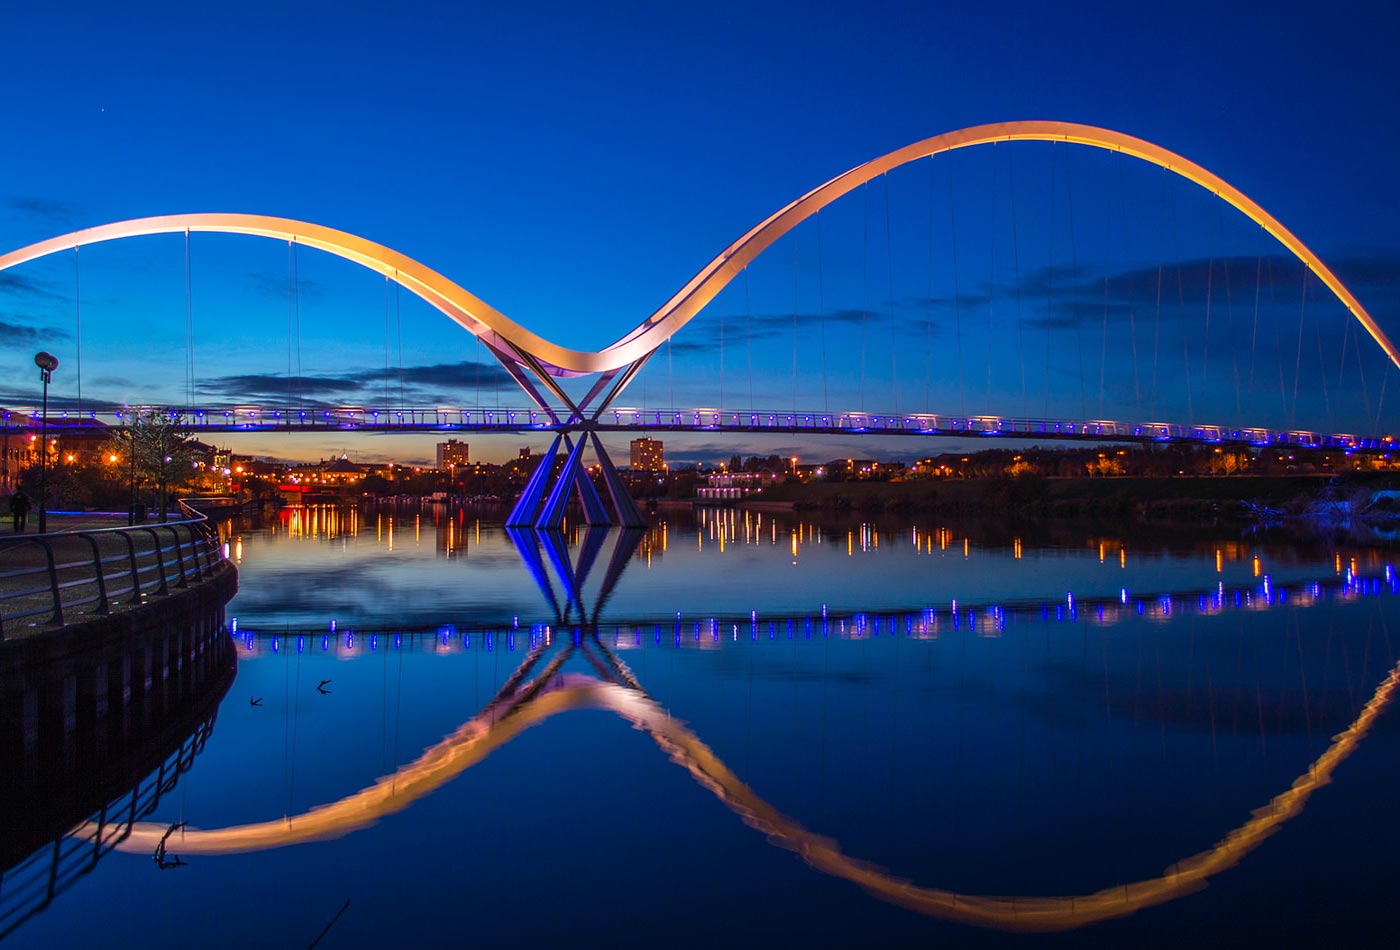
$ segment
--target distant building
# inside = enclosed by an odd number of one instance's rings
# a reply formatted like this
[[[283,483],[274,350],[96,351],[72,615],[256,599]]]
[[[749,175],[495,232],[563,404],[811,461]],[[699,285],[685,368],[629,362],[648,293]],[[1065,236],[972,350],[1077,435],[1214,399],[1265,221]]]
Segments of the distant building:
[[[532,452],[530,447],[523,447],[519,449],[518,458],[521,459],[528,459],[532,457]]]
[[[662,441],[648,438],[634,439],[630,444],[630,466],[633,471],[660,472],[665,470],[663,445]]]
[[[37,463],[38,453],[36,446],[37,440],[36,435],[9,431],[9,424],[19,425],[29,420],[17,413],[4,413],[7,423],[5,430],[0,433],[0,495],[11,495],[18,487],[21,473],[30,466]]]
[[[464,466],[469,464],[469,444],[455,439],[450,439],[446,442],[436,444],[436,469],[441,470],[446,470],[456,466]]]

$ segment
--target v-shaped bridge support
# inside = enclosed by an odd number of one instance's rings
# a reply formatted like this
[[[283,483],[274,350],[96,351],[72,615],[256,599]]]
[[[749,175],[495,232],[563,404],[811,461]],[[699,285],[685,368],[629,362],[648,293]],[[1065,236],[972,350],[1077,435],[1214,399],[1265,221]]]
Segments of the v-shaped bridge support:
[[[574,403],[540,363],[527,353],[490,347],[490,351],[501,362],[529,397],[549,415],[556,437],[530,477],[506,522],[508,527],[559,530],[570,502],[575,497],[582,509],[584,522],[590,526],[614,525],[629,528],[644,528],[647,524],[596,432],[597,420],[636,375],[649,356],[621,370],[601,374],[582,400]],[[590,443],[599,466],[606,491],[606,504],[583,463],[583,454]],[[545,389],[565,405],[553,407],[525,373],[527,369],[538,378]],[[565,455],[562,467],[557,466],[561,445]],[[606,390],[606,394],[595,407],[591,403]]]

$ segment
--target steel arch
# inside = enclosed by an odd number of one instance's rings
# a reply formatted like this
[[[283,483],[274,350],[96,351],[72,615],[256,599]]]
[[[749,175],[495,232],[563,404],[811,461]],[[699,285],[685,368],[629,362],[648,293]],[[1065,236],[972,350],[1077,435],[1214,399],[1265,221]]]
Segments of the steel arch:
[[[248,234],[296,242],[348,259],[393,279],[511,359],[550,376],[563,377],[617,372],[646,357],[698,314],[745,267],[782,236],[826,206],[873,178],[913,161],[962,148],[1005,141],[1065,142],[1115,151],[1157,165],[1206,189],[1256,222],[1308,268],[1337,297],[1398,368],[1400,351],[1357,299],[1315,253],[1271,214],[1220,177],[1179,155],[1143,139],[1090,125],[1044,120],[1029,120],[980,125],[928,138],[864,163],[806,193],[752,228],[701,269],[664,304],[624,337],[594,353],[559,346],[526,329],[433,269],[394,250],[350,233],[290,219],[250,214],[208,213],[180,214],[123,221],[74,232],[25,247],[0,257],[0,271],[69,248],[120,238],[161,233],[212,232]]]

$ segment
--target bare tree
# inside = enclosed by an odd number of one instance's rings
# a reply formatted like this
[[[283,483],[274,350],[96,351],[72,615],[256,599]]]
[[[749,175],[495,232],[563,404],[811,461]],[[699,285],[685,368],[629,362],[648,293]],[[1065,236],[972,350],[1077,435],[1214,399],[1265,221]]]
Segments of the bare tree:
[[[195,474],[193,441],[180,413],[170,410],[153,408],[127,411],[125,427],[114,430],[103,454],[114,454],[129,469],[133,492],[138,483],[152,482],[156,485],[160,519],[163,523],[168,517],[170,489],[187,483]]]

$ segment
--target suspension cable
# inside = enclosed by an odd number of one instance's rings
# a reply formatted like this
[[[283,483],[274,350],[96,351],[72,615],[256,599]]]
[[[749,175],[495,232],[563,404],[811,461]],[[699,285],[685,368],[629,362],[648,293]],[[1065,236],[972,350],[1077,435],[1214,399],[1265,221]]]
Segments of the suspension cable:
[[[386,272],[384,287],[384,361],[383,384],[383,402],[387,413],[390,402],[389,388],[390,374],[390,279]]]
[[[1381,434],[1383,430],[1381,428],[1381,420],[1388,381],[1393,365],[1389,360],[1386,360],[1382,372],[1382,384],[1379,395],[1376,413],[1376,419],[1371,431]]]
[[[1135,413],[1141,415],[1141,400],[1138,355],[1135,320],[1136,306],[1136,294],[1134,284],[1134,273],[1129,252],[1129,237],[1128,218],[1126,210],[1126,190],[1124,182],[1123,167],[1124,163],[1121,154],[1113,152],[1119,187],[1120,210],[1122,229],[1122,250],[1125,269],[1127,273],[1127,295],[1131,354],[1133,370],[1135,405]]]
[[[1066,160],[1067,210],[1069,217],[1069,225],[1072,271],[1072,292],[1077,344],[1081,397],[1081,419],[1087,418],[1087,398],[1084,368],[1083,345],[1083,330],[1080,307],[1077,260],[1077,237],[1075,233],[1075,221],[1071,162]]]
[[[1157,269],[1157,281],[1154,312],[1153,365],[1150,404],[1150,415],[1155,419],[1157,415],[1159,349],[1160,335],[1160,320],[1163,286],[1163,265],[1159,262]]]
[[[753,339],[751,316],[750,275],[749,268],[746,264],[743,271],[744,281],[745,332],[749,393],[748,406],[751,411],[756,408],[754,396],[752,351]]]
[[[1054,314],[1055,272],[1055,258],[1056,218],[1058,187],[1056,171],[1056,162],[1058,154],[1056,143],[1051,142],[1050,180],[1050,230],[1050,245],[1048,251],[1049,266],[1047,270],[1045,310],[1048,318],[1052,318]],[[1045,328],[1044,363],[1044,402],[1043,413],[1048,417],[1050,413],[1051,383],[1051,355],[1053,348],[1054,328],[1052,319],[1047,319]]]
[[[301,341],[300,298],[299,269],[299,247],[294,242],[292,251],[295,286],[296,365],[297,393],[297,401],[298,409],[304,408],[304,395]]]
[[[1225,292],[1226,324],[1226,344],[1231,356],[1232,377],[1235,389],[1236,415],[1236,424],[1242,424],[1244,420],[1241,397],[1238,347],[1233,344],[1235,336],[1233,321],[1232,283],[1230,276],[1230,255],[1226,252],[1223,234],[1224,204],[1216,201],[1217,225],[1217,250],[1220,254],[1222,265],[1222,274]]]
[[[293,241],[288,239],[288,264],[287,337],[287,405],[288,411],[293,406],[293,330],[294,312]]]
[[[821,331],[823,398],[823,413],[829,413],[829,389],[827,372],[827,355],[826,332],[824,304],[824,260],[821,221],[821,213],[816,214],[816,222],[818,246],[818,278],[819,300],[819,316]]]
[[[953,265],[954,287],[953,297],[955,320],[956,356],[959,396],[959,415],[966,415],[964,381],[964,371],[962,355],[961,306],[961,301],[956,231],[955,198],[953,179],[953,157],[950,152],[947,163],[948,171],[950,246]]]
[[[925,360],[925,389],[924,412],[930,412],[930,397],[932,341],[934,310],[934,198],[935,184],[934,180],[935,166],[930,156],[929,167],[928,244],[928,276],[927,301],[929,310],[926,321]]]
[[[1276,320],[1273,322],[1275,333],[1275,349],[1278,357],[1277,361],[1280,389],[1281,420],[1287,421],[1289,415],[1283,356],[1282,329],[1280,321]],[[1275,285],[1273,267],[1273,257],[1269,256],[1267,260],[1268,266],[1268,278],[1270,289],[1270,303],[1272,307],[1276,302]]]
[[[1324,410],[1327,420],[1328,429],[1336,431],[1336,423],[1331,406],[1329,389],[1326,377],[1327,375],[1323,353],[1322,332],[1321,321],[1315,321],[1315,334],[1319,364],[1318,378],[1321,384],[1324,400]]]
[[[1028,417],[1030,413],[1027,391],[1026,373],[1025,338],[1019,256],[1019,246],[1014,168],[1014,150],[1009,146],[1006,150],[1008,157],[1008,172],[1013,244],[1013,257],[1016,291],[1016,309],[1021,382],[1021,396],[1022,410]]]
[[[860,399],[859,404],[862,414],[865,409],[866,349],[866,335],[868,316],[868,298],[869,242],[868,238],[869,224],[869,193],[868,182],[862,185],[863,205],[863,256],[862,279],[862,304],[860,378]]]
[[[719,312],[719,369],[718,400],[717,407],[722,411],[724,404],[724,375],[725,309],[722,301],[717,301]]]
[[[1178,297],[1178,306],[1181,311],[1185,311],[1183,275],[1181,263],[1180,237],[1177,220],[1174,183],[1169,179],[1165,179],[1169,198],[1170,214]],[[1188,423],[1194,424],[1193,395],[1190,362],[1189,333],[1183,333],[1183,346]]]
[[[1262,281],[1262,255],[1256,255],[1256,287],[1253,310],[1248,378],[1246,388],[1253,393],[1255,362],[1257,353],[1258,319],[1261,287]]]
[[[1103,418],[1106,414],[1105,406],[1106,398],[1107,335],[1109,318],[1109,297],[1110,285],[1109,276],[1106,271],[1104,275],[1102,318],[1101,324],[1100,366],[1099,391],[1099,418]],[[1111,234],[1111,207],[1106,201],[1105,208],[1110,220],[1105,221],[1104,235]],[[1105,153],[1105,161],[1112,163],[1113,159],[1113,153]]]
[[[80,259],[79,248],[75,245],[75,315],[76,327],[75,350],[75,360],[77,384],[77,400],[79,415],[83,407],[82,390],[81,357],[81,296],[80,273]]]
[[[887,287],[890,322],[891,357],[891,372],[893,403],[892,408],[895,414],[899,414],[899,402],[897,356],[897,334],[894,296],[892,234],[888,177],[888,171],[882,175],[884,186],[885,224],[887,251]]]
[[[193,406],[193,396],[196,390],[195,379],[194,331],[193,316],[191,250],[191,232],[186,228],[185,235],[185,321],[186,343],[186,408]]]
[[[793,281],[792,314],[793,343],[792,352],[792,370],[793,374],[792,389],[792,405],[795,414],[798,407],[798,315],[799,293],[800,257],[800,246],[798,235],[794,232],[793,239]],[[752,380],[752,369],[750,373]]]
[[[1304,330],[1304,319],[1306,304],[1309,272],[1304,264],[1302,275],[1299,316],[1299,324],[1295,360],[1295,375],[1293,389],[1291,418],[1293,425],[1297,426],[1297,403],[1299,387],[1301,364],[1301,355]]]
[[[1356,343],[1353,349],[1355,353],[1359,379],[1362,391],[1362,399],[1364,412],[1369,415],[1370,407],[1369,390],[1366,378],[1362,356],[1363,342],[1359,331],[1353,331]],[[1350,329],[1352,321],[1344,316],[1345,325]],[[1372,433],[1379,434],[1378,427],[1368,427]]]
[[[1103,282],[1103,300],[1101,328],[1100,369],[1099,392],[1099,418],[1105,417],[1107,335],[1109,308],[1109,276],[1105,274]]]
[[[996,218],[998,202],[999,178],[997,171],[997,163],[992,161],[992,188],[990,242],[988,265],[988,289],[986,347],[986,394],[982,412],[989,414],[992,410],[992,373],[994,338],[994,319],[996,276]],[[993,142],[994,153],[998,143]]]
[[[399,407],[401,411],[405,408],[403,352],[402,335],[401,300],[401,286],[397,278],[397,269],[394,273],[395,310],[397,339],[398,359]]]

